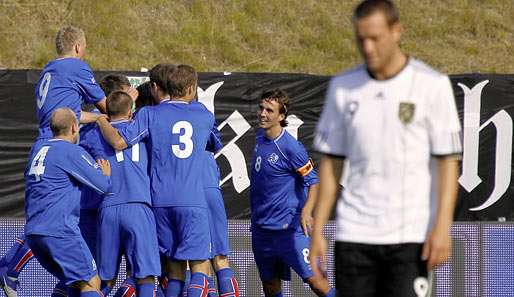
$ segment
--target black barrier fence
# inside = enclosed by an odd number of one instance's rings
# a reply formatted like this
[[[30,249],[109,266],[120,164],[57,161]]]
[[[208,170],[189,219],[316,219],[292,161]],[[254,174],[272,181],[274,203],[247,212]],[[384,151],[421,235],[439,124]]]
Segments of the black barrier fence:
[[[330,77],[300,74],[242,73],[199,73],[199,98],[216,116],[224,146],[216,156],[221,172],[221,181],[228,217],[234,219],[249,219],[249,176],[257,119],[257,100],[263,91],[279,87],[290,93],[291,103],[288,120],[290,124],[288,130],[304,144],[316,163],[320,156],[311,148],[316,123],[322,108],[326,88]],[[463,129],[464,150],[458,202],[456,210],[456,219],[461,221],[484,220],[505,221],[514,219],[514,208],[512,176],[512,154],[514,103],[514,75],[463,74],[450,76]],[[39,76],[40,70],[0,70],[0,216],[22,216],[24,211],[23,204],[24,191],[23,172],[26,165],[28,153],[37,133],[35,110],[34,88]],[[146,79],[146,73],[134,72],[119,72],[128,75],[135,86]],[[98,81],[109,72],[98,72],[94,74]]]

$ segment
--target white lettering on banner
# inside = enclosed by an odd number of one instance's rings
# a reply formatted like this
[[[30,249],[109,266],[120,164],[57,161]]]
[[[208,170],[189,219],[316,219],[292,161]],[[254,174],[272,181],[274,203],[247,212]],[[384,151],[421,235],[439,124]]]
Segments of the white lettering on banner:
[[[464,92],[464,138],[462,168],[462,173],[459,179],[459,183],[466,191],[471,192],[483,181],[478,175],[479,141],[479,134],[481,130],[491,124],[495,127],[497,134],[495,156],[495,178],[493,191],[484,203],[476,207],[470,208],[471,211],[477,211],[482,210],[492,205],[498,201],[507,190],[510,184],[511,178],[512,140],[513,128],[512,117],[504,110],[500,110],[496,114],[481,125],[480,123],[481,96],[483,88],[490,82],[487,80],[481,82],[470,89],[464,84],[458,83]]]
[[[198,100],[205,105],[208,110],[212,113],[215,114],[214,100],[215,95],[218,90],[224,83],[225,82],[221,81],[210,86],[204,91],[203,89],[199,87],[197,88]]]
[[[299,128],[304,122],[295,115],[291,115],[287,117],[288,126],[284,128],[289,133],[296,139],[298,139],[298,130]]]

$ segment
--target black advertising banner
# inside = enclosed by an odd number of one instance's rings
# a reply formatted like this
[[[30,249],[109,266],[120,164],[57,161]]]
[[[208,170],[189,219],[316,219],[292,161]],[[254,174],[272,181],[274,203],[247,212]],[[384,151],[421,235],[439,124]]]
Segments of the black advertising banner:
[[[221,181],[228,217],[232,219],[249,219],[249,194],[251,159],[253,150],[259,97],[263,91],[281,87],[289,93],[291,100],[287,130],[303,143],[316,163],[320,156],[311,149],[315,126],[323,105],[325,91],[330,77],[298,74],[254,73],[226,73],[200,73],[198,97],[215,115],[222,137],[224,148],[215,155],[221,171]],[[460,118],[463,125],[463,136],[464,150],[456,215],[456,220],[514,220],[514,203],[511,184],[514,101],[514,76],[498,75],[466,74],[451,76]],[[34,88],[39,76],[39,70],[1,70],[0,75],[0,216],[22,216],[24,212],[23,205],[24,190],[23,173],[27,160],[28,153],[37,133],[35,110]],[[146,80],[146,73],[134,72],[120,72],[127,75],[134,85]],[[98,72],[94,74],[98,81],[109,72]]]

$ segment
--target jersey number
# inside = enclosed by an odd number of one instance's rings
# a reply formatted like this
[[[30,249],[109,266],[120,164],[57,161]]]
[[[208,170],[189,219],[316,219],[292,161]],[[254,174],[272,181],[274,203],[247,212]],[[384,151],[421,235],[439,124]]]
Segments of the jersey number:
[[[257,158],[256,158],[254,167],[257,172],[259,172],[261,168],[261,164],[262,160],[261,156],[257,156]]]
[[[135,143],[131,148],[132,153],[131,160],[135,162],[139,162],[140,158],[139,158],[140,156],[139,143]],[[116,150],[116,158],[117,162],[121,162],[124,161],[123,151],[120,151]]]
[[[185,121],[179,121],[173,125],[172,130],[172,134],[179,135],[179,142],[182,144],[183,148],[181,148],[181,145],[172,145],[172,151],[175,156],[182,159],[188,158],[192,154],[193,150],[193,143],[192,139],[193,133],[193,127],[189,122]]]
[[[48,71],[44,76],[41,83],[39,87],[39,98],[35,101],[37,101],[37,105],[39,109],[41,109],[46,99],[48,91],[50,85],[51,75]]]
[[[43,146],[38,152],[33,160],[28,174],[30,175],[34,175],[37,182],[38,181],[39,182],[41,178],[40,176],[43,175],[45,170],[44,161],[46,157],[48,151],[50,147],[48,146]]]

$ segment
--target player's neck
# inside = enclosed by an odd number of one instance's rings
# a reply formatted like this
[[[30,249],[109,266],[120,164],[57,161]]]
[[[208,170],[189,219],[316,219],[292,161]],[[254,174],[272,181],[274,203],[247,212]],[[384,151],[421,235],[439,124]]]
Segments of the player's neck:
[[[128,120],[130,119],[125,116],[111,116],[110,119],[111,122],[121,121]]]
[[[398,50],[388,64],[383,67],[383,69],[371,73],[374,78],[378,80],[386,80],[391,78],[395,76],[401,72],[405,67],[408,63],[408,56],[399,50]]]
[[[72,143],[74,143],[74,139],[73,135],[59,135],[54,137],[53,138],[53,139],[57,139],[66,141]]]
[[[282,128],[283,129],[280,125],[276,125],[278,126],[275,126],[265,129],[265,135],[268,139],[273,140],[279,136],[282,132]]]
[[[58,60],[61,59],[70,58],[74,58],[81,59],[78,56],[72,53],[68,54],[63,54],[58,56],[57,58]]]

